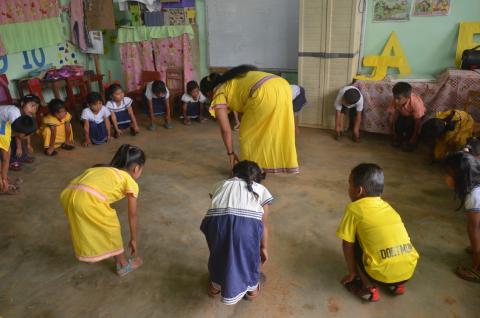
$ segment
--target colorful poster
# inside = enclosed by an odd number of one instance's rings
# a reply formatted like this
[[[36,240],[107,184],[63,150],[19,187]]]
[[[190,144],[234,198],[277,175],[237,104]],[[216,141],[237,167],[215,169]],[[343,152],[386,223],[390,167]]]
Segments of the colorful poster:
[[[449,14],[451,5],[451,0],[415,0],[414,4],[413,15],[416,16],[445,16]]]
[[[374,8],[373,13],[373,22],[394,21],[407,21],[410,19],[411,5],[411,0],[374,0],[373,5]]]

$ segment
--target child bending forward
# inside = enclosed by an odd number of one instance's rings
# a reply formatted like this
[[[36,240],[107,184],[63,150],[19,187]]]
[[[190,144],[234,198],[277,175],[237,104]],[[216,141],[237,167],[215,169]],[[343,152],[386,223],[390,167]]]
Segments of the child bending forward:
[[[349,272],[342,280],[343,284],[356,295],[367,301],[379,301],[379,295],[377,284],[385,285],[392,294],[401,296],[405,291],[405,282],[411,278],[415,269],[419,255],[413,246],[400,216],[391,206],[380,197],[383,192],[384,184],[384,177],[383,170],[375,164],[360,164],[352,170],[349,179],[349,195],[352,201],[346,208],[345,213],[337,231],[337,236],[343,240],[343,251]]]
[[[244,296],[251,301],[258,296],[260,280],[260,266],[268,260],[267,248],[268,232],[267,228],[268,208],[273,199],[268,190],[259,183],[266,177],[256,163],[249,161],[241,161],[234,166],[233,171],[234,177],[217,184],[213,190],[211,206],[201,224],[201,230],[206,238],[210,253],[208,265],[210,276],[210,282],[208,288],[208,294],[212,297],[221,293],[223,303],[230,305],[237,304]]]

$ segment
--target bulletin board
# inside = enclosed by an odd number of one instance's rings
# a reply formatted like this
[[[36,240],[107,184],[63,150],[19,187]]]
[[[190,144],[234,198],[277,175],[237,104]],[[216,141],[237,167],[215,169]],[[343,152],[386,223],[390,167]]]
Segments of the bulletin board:
[[[206,12],[209,67],[214,68],[230,67],[242,64],[252,64],[264,69],[297,71],[299,16],[299,0],[206,0]]]

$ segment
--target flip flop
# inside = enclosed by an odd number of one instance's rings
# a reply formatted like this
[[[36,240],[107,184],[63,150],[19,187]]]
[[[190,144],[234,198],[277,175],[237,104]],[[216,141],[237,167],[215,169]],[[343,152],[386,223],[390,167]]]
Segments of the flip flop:
[[[65,143],[61,145],[61,148],[65,150],[70,151],[74,149],[75,147],[73,145],[65,144]]]
[[[475,270],[471,268],[467,268],[460,266],[456,268],[455,272],[458,277],[467,281],[478,283],[480,283],[480,272]]]
[[[135,270],[139,268],[143,263],[143,262],[140,258],[140,263],[137,265],[134,264],[135,260],[135,257],[130,257],[127,259],[127,263],[126,265],[122,267],[117,264],[116,267],[116,274],[121,277],[122,277]]]
[[[20,163],[18,162],[11,162],[9,166],[9,170],[16,171],[21,171],[22,169],[22,167]]]
[[[262,272],[260,275],[260,280],[258,284],[257,289],[254,291],[248,291],[245,295],[245,299],[251,301],[252,301],[258,297],[260,292],[260,287],[264,285],[266,281],[266,277]]]
[[[345,284],[344,286],[346,287],[348,291],[352,293],[364,301],[375,302],[379,300],[379,293],[378,288],[373,286],[369,287],[364,287],[360,277],[356,277],[355,279],[350,282]]]
[[[214,287],[212,282],[210,280],[207,290],[208,296],[214,298],[216,296],[220,294],[221,290],[218,289]]]

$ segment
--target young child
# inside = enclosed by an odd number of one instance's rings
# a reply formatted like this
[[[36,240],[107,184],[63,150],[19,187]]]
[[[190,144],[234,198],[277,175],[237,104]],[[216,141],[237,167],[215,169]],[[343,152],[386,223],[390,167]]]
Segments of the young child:
[[[171,123],[171,109],[169,101],[170,93],[164,82],[160,80],[156,80],[147,84],[145,91],[145,97],[147,105],[147,109],[150,120],[150,124],[148,127],[149,130],[154,130],[156,127],[154,123],[154,116],[164,116],[165,123],[164,124],[164,128],[169,129],[173,127]]]
[[[113,84],[109,86],[106,93],[108,101],[105,106],[110,110],[111,114],[111,119],[113,126],[115,130],[115,137],[117,138],[122,135],[124,129],[130,128],[131,135],[135,136],[139,131],[139,130],[136,118],[131,106],[132,104],[132,98],[126,97],[122,87],[118,84]]]
[[[302,108],[306,105],[307,101],[305,94],[305,90],[302,86],[296,85],[290,85],[292,90],[293,108],[295,120],[295,130],[296,134],[299,134],[298,121],[298,117]]]
[[[58,99],[52,99],[48,104],[49,114],[43,118],[43,123],[40,131],[43,137],[44,143],[44,153],[48,156],[54,156],[59,153],[55,150],[59,148],[69,151],[74,149],[73,142],[73,132],[71,124],[72,116],[68,113],[62,100]]]
[[[38,97],[34,95],[25,95],[20,101],[20,108],[13,105],[0,106],[0,121],[8,122],[11,124],[18,118],[23,115],[27,115],[34,118],[40,104],[40,101]],[[12,138],[10,153],[10,170],[16,171],[20,171],[22,167],[22,163],[32,163],[35,158],[31,156],[34,151],[31,145],[31,139],[29,135],[25,139],[25,143],[19,138]]]
[[[218,183],[213,190],[211,206],[201,224],[201,230],[206,238],[210,253],[208,265],[210,276],[210,282],[208,288],[208,294],[213,297],[221,293],[223,303],[230,305],[237,304],[244,296],[251,301],[258,296],[260,281],[260,268],[268,259],[268,230],[267,226],[269,207],[273,199],[268,190],[260,183],[266,176],[255,162],[247,161],[241,161],[233,167],[233,178]]]
[[[183,103],[182,108],[183,123],[186,125],[190,125],[191,123],[190,118],[198,118],[199,123],[205,121],[204,114],[204,104],[207,100],[205,96],[200,92],[199,86],[197,82],[192,80],[186,84],[186,93],[184,93],[181,99]]]
[[[450,154],[446,157],[445,162],[446,172],[445,181],[448,186],[454,190],[456,196],[460,201],[460,205],[458,209],[464,208],[467,215],[467,226],[468,236],[470,240],[470,247],[466,247],[466,251],[472,255],[472,263],[471,267],[458,266],[455,271],[460,278],[465,280],[480,283],[480,161],[471,154],[461,151]]]
[[[360,164],[350,172],[348,193],[352,202],[345,208],[345,213],[337,231],[337,236],[343,240],[343,251],[349,272],[342,280],[343,284],[356,295],[367,301],[379,301],[379,293],[376,284],[382,284],[387,286],[390,292],[398,296],[405,292],[405,284],[413,275],[419,255],[413,246],[400,216],[390,205],[381,198],[384,186],[384,172],[377,164]]]
[[[389,117],[389,123],[391,127],[392,141],[392,145],[395,147],[402,147],[402,150],[409,152],[415,150],[418,142],[418,138],[421,130],[421,122],[425,112],[425,107],[423,102],[420,97],[413,93],[411,85],[405,82],[399,82],[393,86],[393,100],[388,109]]]
[[[0,141],[1,163],[1,169],[0,173],[1,177],[0,188],[0,192],[6,194],[15,194],[19,188],[17,182],[13,182],[8,178],[8,174],[10,159],[10,148],[12,136],[21,140],[24,139],[36,131],[36,125],[34,119],[27,115],[23,115],[15,119],[13,123],[4,121],[0,121]]]
[[[116,272],[120,277],[128,274],[142,265],[142,260],[137,255],[137,200],[139,188],[135,180],[141,176],[146,160],[146,156],[140,148],[125,144],[118,149],[109,166],[99,166],[88,169],[79,176],[71,181],[61,194],[61,202],[70,224],[71,236],[75,253],[79,261],[91,263],[114,257],[116,262]],[[128,197],[128,215],[131,238],[129,244],[132,256],[127,258],[124,251],[120,224],[115,210],[109,204],[120,200]]]
[[[335,128],[336,134],[335,138],[338,140],[342,137],[343,131],[344,116],[348,111],[349,121],[349,126],[353,133],[352,139],[356,142],[359,142],[360,138],[360,128],[362,115],[364,104],[364,100],[362,95],[360,91],[356,87],[352,86],[346,86],[340,90],[335,101],[336,116],[335,117]]]
[[[427,162],[430,163],[441,160],[449,153],[452,153],[461,150],[466,144],[468,139],[472,136],[474,124],[474,121],[471,115],[464,111],[458,110],[447,110],[449,111],[437,112],[434,117],[426,121],[422,126],[422,139],[426,141],[430,147]]]
[[[89,93],[86,98],[87,106],[82,112],[81,118],[83,122],[85,136],[85,140],[82,146],[87,146],[91,144],[99,145],[108,142],[111,138],[111,128],[109,119],[110,115],[108,108],[103,105],[103,101],[101,96],[98,92]]]

